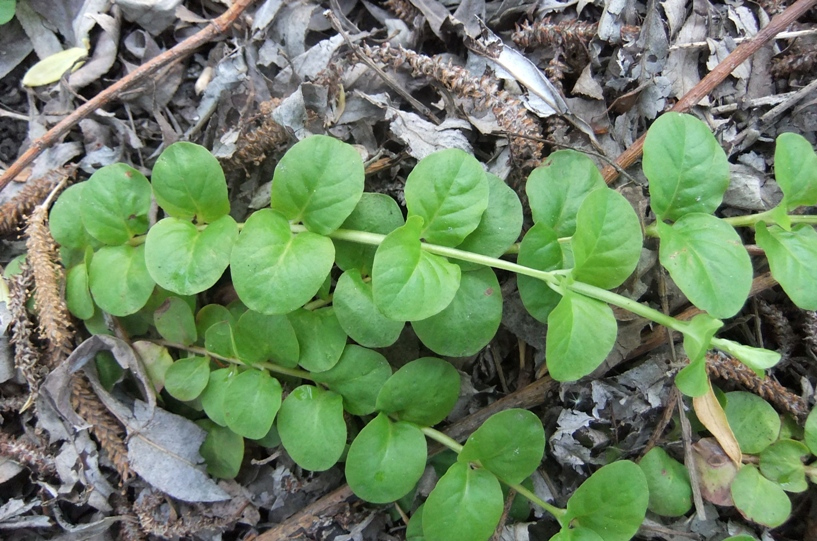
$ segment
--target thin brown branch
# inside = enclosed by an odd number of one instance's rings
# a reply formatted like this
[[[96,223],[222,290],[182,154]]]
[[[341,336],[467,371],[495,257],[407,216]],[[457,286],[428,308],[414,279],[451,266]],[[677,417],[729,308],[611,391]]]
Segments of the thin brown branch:
[[[96,96],[80,106],[33,143],[0,177],[0,191],[42,152],[59,141],[78,122],[112,101],[122,94],[169,65],[191,54],[200,47],[226,31],[253,0],[235,0],[232,6],[197,33],[165,52],[157,56],[107,88]]]

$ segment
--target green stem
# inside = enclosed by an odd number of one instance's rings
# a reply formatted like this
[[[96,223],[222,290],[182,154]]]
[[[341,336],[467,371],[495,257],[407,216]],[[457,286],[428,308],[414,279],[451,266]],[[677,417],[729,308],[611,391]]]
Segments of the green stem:
[[[722,218],[723,221],[729,224],[733,227],[754,227],[757,223],[773,218],[773,214],[771,210],[756,214]],[[817,224],[817,215],[788,215],[791,224],[797,224],[801,223],[814,225]],[[653,223],[645,228],[645,236],[658,238],[657,226]]]
[[[249,365],[236,358],[223,356],[212,352],[204,348],[193,346],[187,346],[182,344],[170,342],[166,340],[149,340],[152,342],[163,346],[186,351],[200,355],[212,357],[236,365],[251,367],[260,367],[279,374],[311,380],[313,379],[310,373],[303,370],[284,367],[271,362],[262,362],[254,363]]]
[[[428,437],[433,440],[454,451],[458,454],[463,450],[463,446],[442,432],[429,427],[420,427],[421,431]]]

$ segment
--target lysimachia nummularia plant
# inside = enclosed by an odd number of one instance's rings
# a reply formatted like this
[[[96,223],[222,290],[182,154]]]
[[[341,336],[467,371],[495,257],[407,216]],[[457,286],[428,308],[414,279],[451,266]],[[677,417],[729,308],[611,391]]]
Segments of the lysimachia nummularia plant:
[[[764,214],[723,220],[713,216],[728,184],[727,158],[705,126],[693,117],[667,113],[651,127],[643,153],[656,222],[645,231],[660,238],[660,261],[690,301],[706,312],[686,323],[612,292],[634,272],[642,250],[642,224],[626,198],[606,186],[592,161],[576,151],[557,151],[529,176],[527,191],[533,224],[517,246],[524,214],[517,194],[466,152],[445,149],[420,161],[405,181],[407,216],[388,195],[364,192],[364,165],[353,147],[329,137],[315,135],[295,144],[280,160],[272,181],[270,208],[255,211],[240,225],[231,216],[225,177],[216,159],[203,147],[183,142],[169,146],[157,160],[150,179],[126,164],[108,166],[63,193],[51,212],[51,232],[62,248],[68,306],[92,333],[108,332],[103,320],[114,315],[129,335],[153,341],[135,343],[157,388],[197,410],[209,435],[201,450],[212,475],[229,478],[238,474],[246,437],[272,447],[280,442],[297,464],[312,471],[328,470],[344,456],[347,481],[357,495],[371,503],[389,503],[411,494],[426,467],[428,437],[459,454],[410,523],[408,530],[429,540],[488,540],[503,513],[503,483],[553,514],[564,528],[555,538],[623,541],[635,535],[651,499],[643,467],[624,460],[604,466],[584,483],[561,510],[535,496],[528,479],[544,458],[545,436],[540,419],[526,410],[508,410],[491,417],[461,445],[433,427],[447,417],[459,396],[460,376],[451,364],[437,357],[422,357],[393,372],[388,360],[373,349],[392,345],[408,323],[428,349],[441,356],[472,356],[492,340],[502,320],[502,295],[495,268],[517,273],[521,299],[532,316],[548,325],[545,354],[550,375],[558,381],[575,381],[595,371],[614,346],[618,327],[611,306],[618,306],[682,333],[690,363],[676,378],[686,395],[697,396],[709,391],[703,356],[709,348],[723,349],[760,372],[778,362],[779,354],[715,337],[717,330],[743,307],[752,279],[752,264],[733,225],[755,226],[757,241],[767,252],[773,274],[799,307],[817,309],[809,270],[817,265],[817,238],[808,217],[790,214],[796,207],[817,204],[817,157],[802,137],[786,134],[777,140],[777,177],[785,196],[780,207]],[[227,270],[239,301],[199,306],[196,297],[221,281]],[[150,224],[151,199],[163,209],[164,218]],[[346,415],[357,425],[350,445]],[[516,263],[502,256],[517,251]]]

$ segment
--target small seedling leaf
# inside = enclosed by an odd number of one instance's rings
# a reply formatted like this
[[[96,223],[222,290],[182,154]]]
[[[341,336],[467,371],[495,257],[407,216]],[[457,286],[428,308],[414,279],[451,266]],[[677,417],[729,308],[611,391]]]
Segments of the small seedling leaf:
[[[238,475],[244,455],[244,438],[227,428],[222,427],[214,423],[206,423],[207,437],[199,450],[207,465],[207,472],[214,477],[225,479],[233,479]]]
[[[517,240],[521,231],[523,220],[522,205],[516,192],[496,175],[487,174],[489,193],[488,205],[476,229],[464,239],[462,243],[457,246],[458,249],[493,257],[500,257]]]
[[[211,371],[207,385],[200,396],[202,406],[209,419],[221,426],[226,427],[227,421],[224,412],[224,398],[227,390],[232,379],[235,375],[233,368],[222,368],[220,369]]]
[[[189,357],[191,358],[182,359],[175,361],[167,370],[165,374],[165,388],[171,396],[182,401],[188,401],[193,400],[199,396],[208,384],[210,375],[209,359],[202,357]]]
[[[526,185],[526,193],[528,197],[534,223],[548,226],[556,232],[557,236],[568,237],[575,233],[577,213],[586,196],[593,191],[607,186],[595,164],[584,154],[571,150],[561,150],[553,153],[545,160],[544,164],[531,172]]]
[[[660,240],[659,257],[661,263],[669,272],[675,282],[693,304],[717,318],[727,318],[736,314],[743,306],[751,288],[752,278],[752,264],[739,236],[731,225],[711,215],[698,213],[684,215],[672,227],[662,222],[657,222]]]
[[[345,348],[338,363],[327,371],[312,374],[316,382],[325,384],[332,390],[343,397],[344,407],[351,415],[369,415],[375,411],[376,400],[381,388],[392,374],[388,361],[380,353],[350,343]]]
[[[67,71],[74,71],[84,64],[84,60],[88,55],[88,50],[84,47],[73,47],[53,54],[39,61],[26,72],[21,82],[23,86],[32,87],[40,86],[58,82]]]
[[[684,395],[692,397],[701,396],[707,392],[709,387],[709,381],[706,369],[705,357],[703,356],[690,361],[688,365],[678,372],[675,378],[675,385]]]
[[[334,262],[334,247],[330,239],[310,232],[293,235],[288,222],[284,216],[272,210],[265,209],[253,213],[247,220],[232,251],[230,267],[234,285],[239,297],[249,308],[264,314],[286,314],[305,304],[319,291]]]
[[[491,416],[467,440],[457,459],[462,462],[479,462],[485,468],[507,483],[512,484],[519,484],[536,470],[544,456],[545,434],[541,420],[534,413],[521,409],[509,409]]]
[[[423,223],[422,217],[410,216],[405,224],[388,235],[377,250],[374,261],[372,278],[373,296],[376,305],[386,317],[400,321],[411,321],[425,319],[443,310],[453,299],[459,286],[461,272],[460,267],[439,256],[431,254],[423,250],[419,238]]]
[[[459,244],[478,227],[482,215],[488,206],[489,192],[488,180],[482,166],[473,156],[459,149],[446,149],[434,153],[421,160],[414,168],[407,178],[404,192],[409,216],[418,216],[423,218],[424,224],[421,237],[431,243],[453,247]]]
[[[296,333],[288,317],[283,315],[269,315],[261,314],[252,310],[248,310],[240,316],[234,327],[234,337],[236,353],[241,360],[250,364],[271,360],[284,367],[294,368],[298,363],[300,356],[300,347]]]
[[[225,390],[223,399],[224,415],[228,427],[239,435],[252,439],[260,439],[268,433],[281,404],[282,390],[280,383],[266,372],[249,369],[230,379],[228,386]]]
[[[146,177],[128,165],[118,163],[103,167],[94,173],[86,182],[81,194],[81,204],[79,208],[83,224],[88,233],[102,243],[110,245],[122,245],[136,235],[144,233],[149,228],[147,215],[150,209],[151,187]]]
[[[229,358],[233,358],[237,357],[236,349],[234,339],[234,324],[228,321],[219,321],[208,328],[204,335],[205,341],[205,348],[214,354]]]
[[[618,286],[626,280],[635,269],[640,257],[642,246],[642,238],[640,222],[631,205],[622,195],[611,189],[599,189],[587,195],[578,211],[575,231],[572,241],[574,260],[573,276],[578,280],[606,289],[611,289]]]
[[[779,437],[781,425],[780,418],[772,406],[762,398],[749,392],[735,391],[726,394],[727,402],[724,409],[731,428],[740,445],[741,450],[748,454],[759,454]]]
[[[788,132],[777,136],[774,159],[775,177],[784,195],[781,205],[790,211],[799,206],[809,206],[817,204],[817,156],[811,144],[802,135]]]
[[[692,507],[692,491],[688,472],[684,465],[671,457],[661,447],[653,447],[642,459],[639,465],[645,476],[649,490],[649,510],[659,515],[671,517],[679,517],[685,515]]]
[[[347,454],[345,471],[347,482],[355,494],[364,500],[373,503],[387,503],[397,500],[412,490],[423,474],[427,458],[427,447],[424,435],[416,425],[405,422],[392,422],[385,414],[381,413],[364,427],[352,443]]]
[[[791,501],[780,486],[762,476],[754,465],[745,465],[740,470],[731,485],[731,493],[736,507],[748,519],[771,528],[781,525],[788,519],[791,513]]]
[[[271,206],[289,220],[303,223],[309,231],[326,236],[340,227],[356,207],[364,190],[364,167],[359,153],[350,145],[328,136],[315,135],[298,142],[281,158],[274,172],[271,193]]]
[[[490,472],[483,469],[473,469],[466,463],[458,462],[451,466],[431,492],[425,504],[422,519],[423,533],[426,541],[487,541],[495,530],[502,514],[504,501],[500,484],[496,477]]]
[[[716,347],[730,354],[755,371],[758,376],[762,378],[765,374],[765,370],[774,366],[780,361],[781,357],[780,353],[763,348],[759,348],[748,346],[729,340],[721,339]]]
[[[154,313],[154,324],[157,330],[162,337],[170,342],[187,346],[194,343],[197,339],[197,333],[195,320],[190,306],[183,300],[177,297],[168,297],[165,301]]]
[[[205,148],[196,144],[182,141],[174,143],[165,149],[158,158],[154,166],[151,179],[155,196],[158,204],[170,216],[186,220],[195,218],[197,222],[212,223],[229,212],[230,207],[225,176],[218,160]]]
[[[78,318],[83,320],[91,318],[94,314],[95,310],[93,300],[90,293],[89,284],[88,265],[83,261],[69,269],[66,275],[65,298],[67,307],[72,314]]]
[[[460,387],[460,375],[450,363],[434,357],[423,357],[406,364],[391,376],[382,387],[376,401],[376,409],[384,413],[395,415],[401,420],[411,422],[423,426],[432,426],[443,420],[450,412],[458,399]]]
[[[101,309],[115,316],[124,316],[136,313],[146,304],[154,289],[155,283],[148,273],[144,256],[144,246],[121,245],[100,248],[94,255],[89,266],[89,287],[95,302]]]
[[[817,310],[817,290],[814,286],[814,270],[817,266],[817,233],[812,226],[804,224],[795,227],[790,231],[785,231],[778,226],[771,226],[767,228],[765,224],[759,222],[756,227],[756,242],[765,251],[772,274],[793,302],[799,307],[806,310]]]
[[[799,441],[788,439],[782,439],[773,443],[762,452],[759,457],[759,465],[761,473],[768,479],[777,483],[786,491],[797,493],[806,491],[808,488],[803,461],[803,458],[809,457],[811,453],[806,445]]]
[[[597,471],[576,490],[567,502],[567,512],[562,521],[564,525],[570,523],[593,530],[605,541],[627,541],[634,536],[644,519],[649,502],[649,491],[645,475],[637,465],[629,461],[619,461],[603,467]]]
[[[403,321],[399,321],[388,318],[380,312],[374,302],[371,282],[364,281],[359,270],[355,269],[349,269],[342,274],[338,280],[334,291],[333,304],[338,321],[345,332],[358,343],[366,347],[387,347],[396,342],[405,325]]]
[[[617,324],[611,308],[607,304],[567,290],[548,318],[548,332],[546,338],[546,361],[550,375],[557,381],[575,381],[593,372],[605,359],[615,344],[617,332]]]
[[[298,363],[302,367],[312,372],[323,372],[335,366],[340,358],[346,345],[347,336],[340,325],[334,313],[334,309],[330,307],[311,311],[300,309],[287,315],[297,337],[300,348],[300,355]]]
[[[491,341],[499,327],[502,316],[502,296],[498,281],[492,269],[484,267],[480,269],[461,273],[460,287],[451,303],[442,311],[426,319],[413,322],[412,327],[423,344],[437,354],[454,357],[463,357],[475,354]]]
[[[543,271],[561,269],[563,265],[563,254],[555,232],[549,225],[538,223],[528,230],[521,243],[518,259],[520,265]],[[534,318],[543,323],[547,323],[550,314],[562,297],[545,282],[539,279],[519,274],[517,280],[520,297],[526,309]]]
[[[401,209],[395,200],[387,195],[378,193],[363,193],[355,208],[341,226],[341,229],[383,234],[388,234],[405,223]],[[336,262],[339,268],[345,271],[355,269],[366,275],[371,275],[376,246],[333,239],[336,251]]]
[[[82,182],[71,186],[61,193],[50,211],[49,220],[50,231],[55,241],[63,247],[83,249],[87,246],[98,247],[101,243],[89,234],[82,222],[82,213],[77,211],[82,208],[82,193],[88,183]]]
[[[347,431],[343,415],[343,400],[341,396],[331,391],[326,391],[312,385],[303,385],[293,390],[284,401],[278,414],[277,425],[282,444],[294,461],[304,469],[315,471],[323,471],[334,465],[340,458],[345,448]]]
[[[659,117],[648,130],[643,149],[643,171],[649,182],[652,209],[659,219],[675,221],[690,213],[710,214],[718,208],[729,183],[729,165],[726,155],[708,127],[702,122],[691,115],[668,112]]]
[[[208,304],[201,308],[196,315],[196,322],[197,334],[200,340],[203,338],[207,330],[213,325],[220,322],[225,321],[233,325],[236,321],[226,306],[218,304]]]

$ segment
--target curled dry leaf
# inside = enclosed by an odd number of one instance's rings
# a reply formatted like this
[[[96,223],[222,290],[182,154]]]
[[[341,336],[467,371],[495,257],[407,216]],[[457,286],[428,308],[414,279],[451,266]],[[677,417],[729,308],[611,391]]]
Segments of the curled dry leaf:
[[[707,394],[693,398],[693,406],[696,414],[701,422],[712,434],[720,444],[724,451],[732,460],[736,466],[740,466],[742,459],[742,453],[738,442],[728,423],[725,413],[712,388],[710,383]]]

